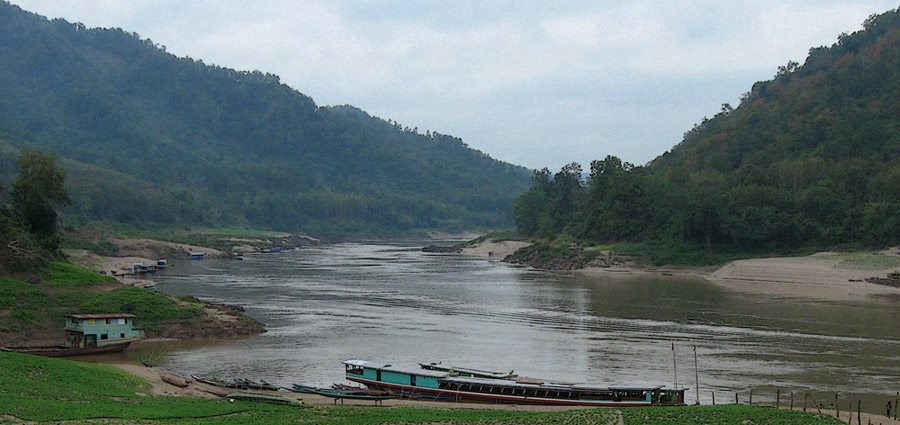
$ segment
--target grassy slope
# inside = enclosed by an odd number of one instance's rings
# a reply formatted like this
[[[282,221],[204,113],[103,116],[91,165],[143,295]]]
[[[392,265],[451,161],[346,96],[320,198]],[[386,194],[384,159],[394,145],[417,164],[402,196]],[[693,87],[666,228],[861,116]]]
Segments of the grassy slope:
[[[272,424],[292,423],[357,424],[403,423],[444,424],[600,424],[616,422],[617,411],[612,409],[591,409],[560,412],[512,412],[508,411],[320,406],[303,408],[214,400],[150,396],[148,382],[110,366],[0,352],[0,424],[21,420],[45,423],[64,420],[68,424],[97,422],[122,424],[153,423],[178,424]],[[711,407],[653,408],[623,409],[624,424],[772,424],[798,424],[821,425],[842,423],[833,418],[807,413],[739,406],[717,406]]]
[[[62,315],[78,313],[131,313],[138,316],[138,323],[149,333],[157,332],[167,324],[197,318],[202,314],[202,307],[180,305],[165,295],[144,289],[131,287],[117,287],[115,279],[95,273],[67,263],[53,262],[34,279],[35,283],[0,276],[0,340],[7,339],[13,334],[27,335],[36,332],[63,329]]]

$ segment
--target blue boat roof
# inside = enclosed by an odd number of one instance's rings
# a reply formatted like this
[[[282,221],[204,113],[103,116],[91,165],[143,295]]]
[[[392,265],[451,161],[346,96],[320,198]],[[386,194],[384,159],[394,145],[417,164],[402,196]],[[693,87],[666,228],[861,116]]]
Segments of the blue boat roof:
[[[426,377],[441,378],[449,376],[449,373],[415,368],[411,368],[395,367],[389,364],[376,362],[372,362],[361,360],[351,359],[343,362],[344,364],[366,368],[413,375]]]

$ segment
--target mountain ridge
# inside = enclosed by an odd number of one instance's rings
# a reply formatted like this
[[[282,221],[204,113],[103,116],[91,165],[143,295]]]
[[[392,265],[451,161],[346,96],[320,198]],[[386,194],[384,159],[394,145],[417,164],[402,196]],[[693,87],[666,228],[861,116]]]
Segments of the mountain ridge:
[[[279,76],[255,71],[237,71],[173,56],[153,42],[119,29],[91,29],[59,19],[49,20],[0,1],[0,57],[6,66],[0,72],[0,141],[7,165],[13,152],[29,146],[56,155],[70,170],[74,206],[64,213],[78,221],[108,221],[168,225],[194,224],[211,225],[233,224],[318,233],[385,234],[431,230],[454,231],[509,227],[508,207],[516,194],[526,189],[530,170],[501,162],[468,147],[458,138],[430,132],[424,135],[348,106],[318,107],[311,98],[280,82]],[[134,178],[128,185],[116,184],[116,174]],[[127,213],[117,214],[126,201],[137,204]],[[13,175],[11,166],[0,166],[0,177]]]
[[[724,103],[721,112],[696,124],[677,145],[645,166],[635,166],[612,156],[591,162],[589,178],[583,182],[581,165],[572,163],[553,175],[546,169],[536,175],[533,187],[517,199],[515,206],[518,229],[528,236],[577,242],[583,246],[619,244],[638,256],[648,254],[656,264],[710,264],[748,256],[808,252],[825,249],[882,248],[900,243],[900,116],[900,12],[893,10],[867,18],[859,32],[841,34],[833,46],[812,48],[804,64],[793,62],[778,68],[774,79],[755,83],[736,108]]]

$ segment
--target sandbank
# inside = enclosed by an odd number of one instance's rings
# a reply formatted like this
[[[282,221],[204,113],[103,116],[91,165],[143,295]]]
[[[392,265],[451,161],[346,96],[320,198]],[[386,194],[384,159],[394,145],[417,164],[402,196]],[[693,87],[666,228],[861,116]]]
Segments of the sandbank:
[[[462,254],[493,260],[502,260],[516,251],[521,248],[531,245],[530,242],[506,240],[502,241],[486,240],[476,245],[463,248],[461,251]]]

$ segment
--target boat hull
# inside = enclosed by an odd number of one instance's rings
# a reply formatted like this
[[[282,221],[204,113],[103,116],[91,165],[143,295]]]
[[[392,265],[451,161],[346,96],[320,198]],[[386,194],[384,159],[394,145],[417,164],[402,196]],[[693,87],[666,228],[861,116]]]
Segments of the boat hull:
[[[346,376],[348,380],[365,385],[369,388],[379,390],[406,397],[421,395],[425,398],[434,399],[440,398],[444,400],[485,403],[506,404],[555,405],[609,407],[636,406],[652,406],[652,402],[645,401],[625,400],[621,401],[584,399],[563,399],[548,397],[540,397],[482,393],[449,389],[436,389],[389,383],[352,376]]]
[[[20,347],[14,347],[0,348],[3,351],[37,355],[48,357],[67,357],[121,352],[128,348],[132,341],[128,341],[123,343],[104,345],[105,346],[82,348],[71,348],[63,346]]]

